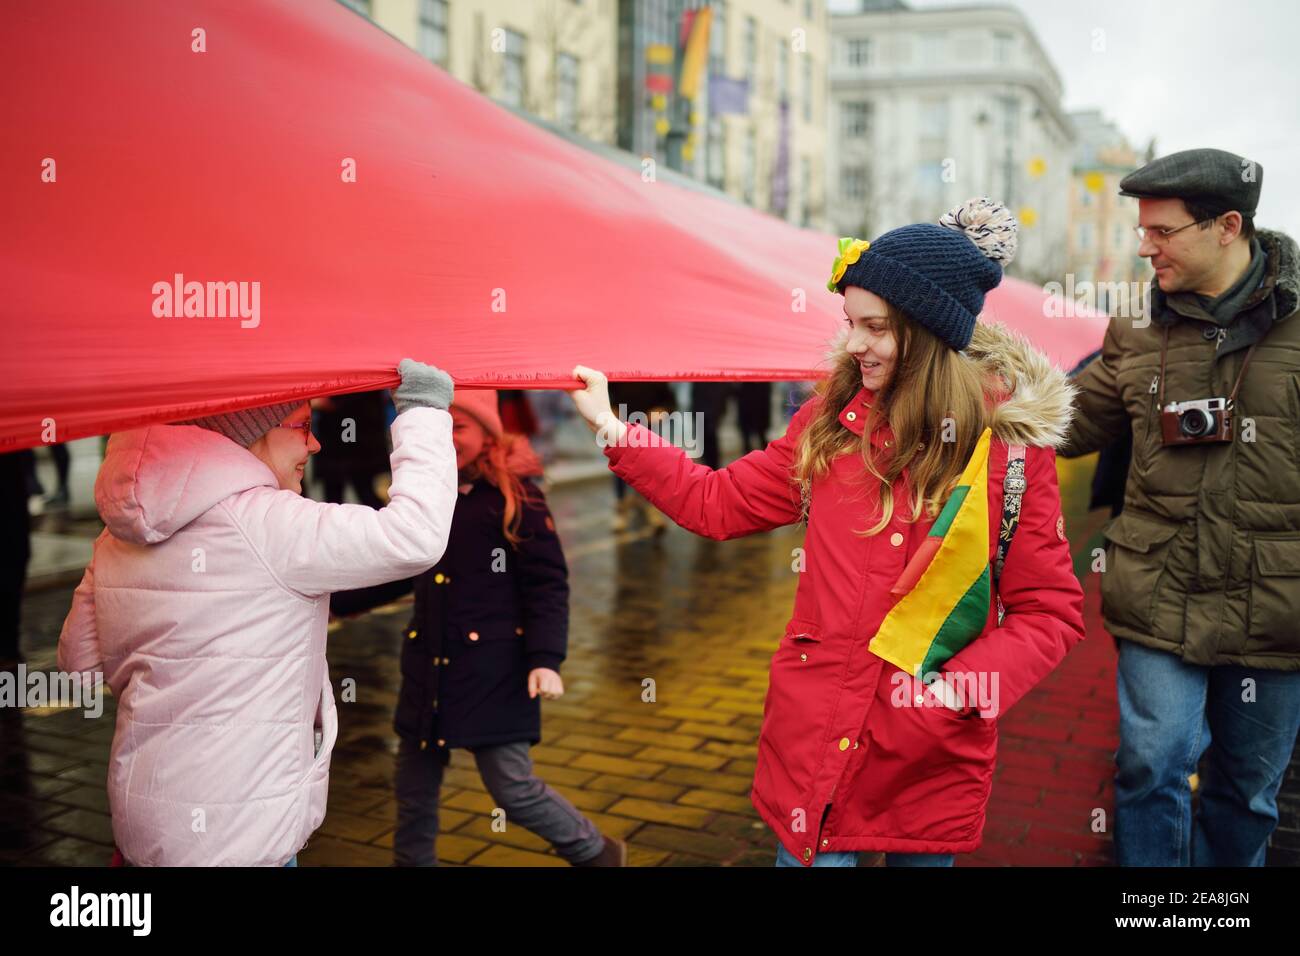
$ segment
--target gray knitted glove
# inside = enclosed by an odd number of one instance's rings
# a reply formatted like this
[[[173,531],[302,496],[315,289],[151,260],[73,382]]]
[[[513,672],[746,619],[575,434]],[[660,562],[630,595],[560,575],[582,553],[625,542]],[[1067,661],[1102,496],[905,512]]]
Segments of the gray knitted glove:
[[[453,396],[453,381],[446,373],[435,367],[406,358],[399,362],[398,370],[402,383],[393,391],[393,399],[398,415],[412,407],[431,407],[445,410],[449,409]]]

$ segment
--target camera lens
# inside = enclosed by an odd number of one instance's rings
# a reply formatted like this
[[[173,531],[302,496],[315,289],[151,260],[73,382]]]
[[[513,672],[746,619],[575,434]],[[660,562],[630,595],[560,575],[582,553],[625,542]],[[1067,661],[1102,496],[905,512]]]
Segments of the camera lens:
[[[1188,437],[1202,437],[1210,434],[1214,428],[1214,416],[1204,410],[1192,408],[1183,412],[1180,417],[1179,426],[1182,433]]]

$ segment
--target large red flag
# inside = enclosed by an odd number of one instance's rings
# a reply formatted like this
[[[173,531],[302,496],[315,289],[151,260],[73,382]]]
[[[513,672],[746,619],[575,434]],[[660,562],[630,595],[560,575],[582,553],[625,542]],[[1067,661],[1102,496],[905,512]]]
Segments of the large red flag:
[[[614,379],[804,379],[815,375],[840,315],[841,299],[824,288],[836,247],[835,240],[607,159],[527,123],[456,80],[340,4],[313,0],[256,2],[11,0],[0,7],[0,69],[6,77],[0,167],[4,220],[0,235],[0,451],[294,398],[394,385],[396,363],[406,355],[444,367],[461,386],[571,387],[570,369],[579,362],[603,369]],[[1061,362],[1072,362],[1100,342],[1101,320],[1043,320],[1039,290],[1009,282],[989,299],[989,312],[1029,333]]]

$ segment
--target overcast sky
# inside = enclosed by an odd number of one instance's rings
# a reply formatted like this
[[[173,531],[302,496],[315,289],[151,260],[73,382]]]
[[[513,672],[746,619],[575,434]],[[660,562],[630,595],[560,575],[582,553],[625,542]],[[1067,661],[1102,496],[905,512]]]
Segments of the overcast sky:
[[[1257,226],[1281,230],[1300,240],[1300,8],[1293,0],[1007,0],[1002,4],[1022,9],[1063,80],[1066,110],[1098,108],[1122,130],[1139,150],[1155,138],[1157,155],[1200,146],[1225,149],[1258,162],[1264,171]],[[912,8],[990,5],[962,0],[909,0]],[[1105,52],[1093,53],[1094,30],[1104,30]],[[831,9],[856,9],[854,0],[829,0]]]

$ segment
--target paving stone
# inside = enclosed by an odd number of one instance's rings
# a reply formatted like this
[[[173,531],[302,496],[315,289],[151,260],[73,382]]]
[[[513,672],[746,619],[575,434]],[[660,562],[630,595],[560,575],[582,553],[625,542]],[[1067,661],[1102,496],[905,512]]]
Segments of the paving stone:
[[[610,774],[647,779],[652,778],[664,769],[665,765],[662,763],[613,757],[608,755],[587,753],[581,755],[573,761],[572,768],[592,771],[593,773]]]
[[[723,766],[729,761],[724,757],[699,751],[682,751],[659,747],[647,747],[637,752],[636,759],[642,761],[649,761],[676,766],[690,767],[703,770],[715,770]]]
[[[533,852],[498,843],[494,843],[485,850],[471,858],[469,862],[474,866],[501,867],[567,867],[571,865],[557,856]]]
[[[655,781],[642,780],[612,775],[602,775],[589,782],[588,786],[596,790],[663,801],[670,801],[675,799],[686,790],[685,786]]]
[[[702,789],[693,789],[683,794],[678,798],[678,802],[683,805],[742,814],[753,812],[752,804],[748,796],[741,796]]]
[[[705,826],[714,815],[712,811],[679,805],[663,803],[631,797],[620,800],[609,808],[608,814],[634,818],[641,821],[662,823],[691,828],[699,828]]]
[[[113,843],[111,820],[107,814],[81,809],[72,809],[40,821],[40,827],[89,842],[111,847]]]

